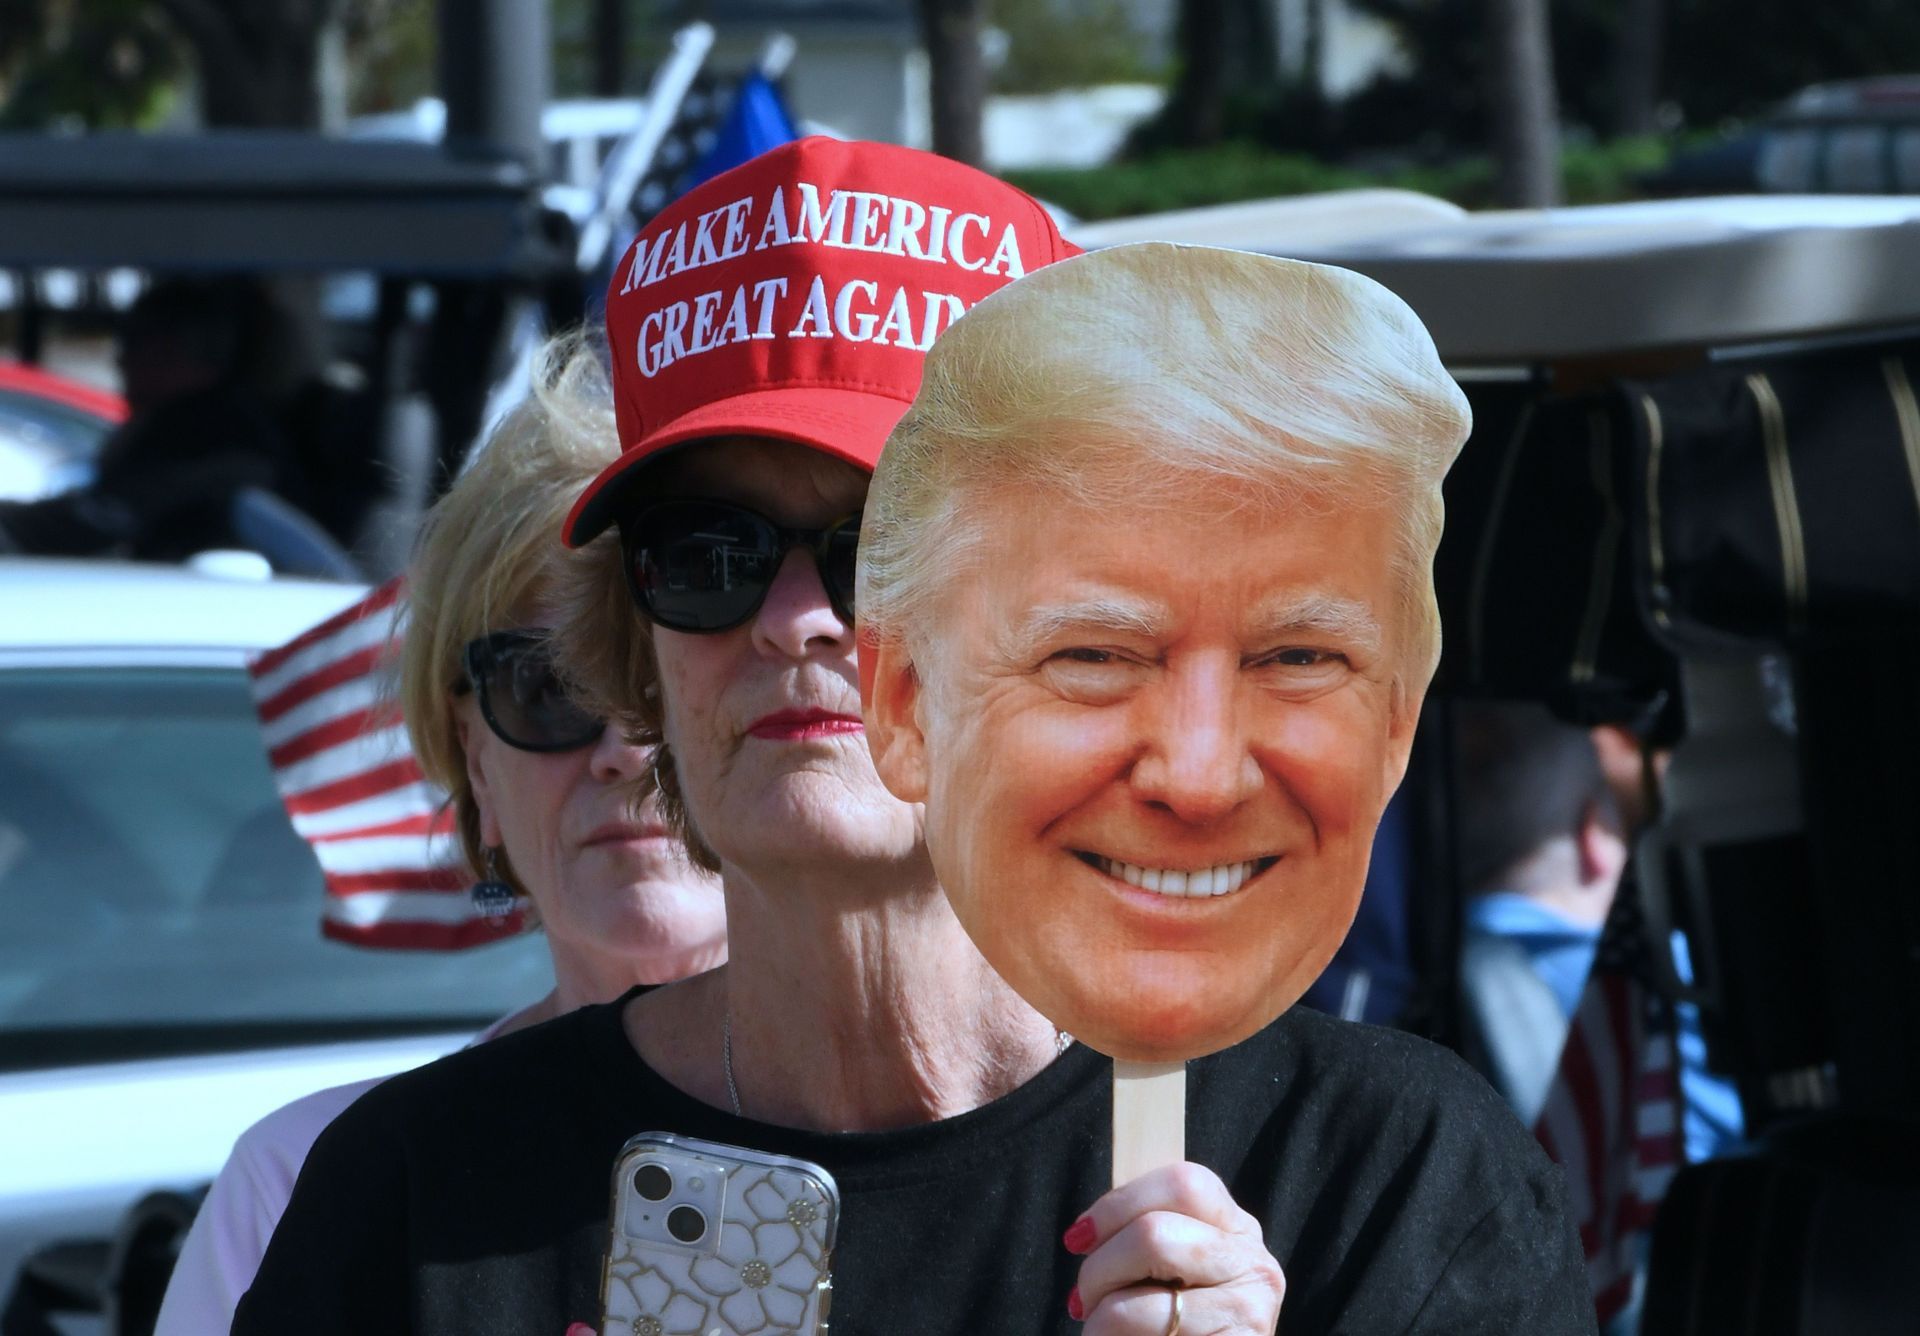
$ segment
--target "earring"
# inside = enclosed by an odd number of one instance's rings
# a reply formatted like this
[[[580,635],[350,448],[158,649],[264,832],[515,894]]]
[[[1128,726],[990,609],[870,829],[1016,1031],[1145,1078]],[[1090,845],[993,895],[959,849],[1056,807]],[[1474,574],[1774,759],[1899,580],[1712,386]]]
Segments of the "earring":
[[[485,849],[486,874],[471,887],[470,896],[475,910],[490,920],[498,921],[505,918],[515,906],[518,897],[513,887],[501,876],[499,852],[494,846]]]
[[[660,795],[665,793],[668,779],[672,772],[672,759],[665,744],[659,743],[654,745],[648,761],[648,779],[653,794]]]

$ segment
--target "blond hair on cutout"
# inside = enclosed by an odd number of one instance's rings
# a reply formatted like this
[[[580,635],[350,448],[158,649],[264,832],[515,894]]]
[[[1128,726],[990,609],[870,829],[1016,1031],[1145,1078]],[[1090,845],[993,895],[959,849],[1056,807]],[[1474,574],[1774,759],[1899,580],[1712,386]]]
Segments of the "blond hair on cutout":
[[[578,332],[550,339],[535,355],[530,396],[507,413],[425,518],[405,584],[407,626],[400,658],[399,696],[414,753],[428,778],[450,792],[464,857],[476,872],[485,866],[479,814],[458,733],[453,690],[463,678],[465,644],[489,632],[526,627],[539,608],[550,605],[567,566],[577,557],[560,544],[559,529],[577,495],[619,452],[609,384],[600,350]],[[523,895],[526,889],[504,856],[502,873]]]
[[[1340,268],[1204,247],[1145,242],[1094,252],[1045,267],[986,298],[939,337],[926,360],[921,388],[879,460],[863,518],[856,600],[864,634],[919,643],[940,588],[967,565],[980,496],[1001,488],[1051,491],[1070,504],[1116,508],[1326,504],[1343,500],[1388,503],[1400,517],[1405,682],[1429,680],[1438,661],[1439,627],[1430,569],[1443,522],[1440,482],[1465,440],[1471,420],[1465,396],[1444,368],[1426,330],[1405,302],[1374,281]]]

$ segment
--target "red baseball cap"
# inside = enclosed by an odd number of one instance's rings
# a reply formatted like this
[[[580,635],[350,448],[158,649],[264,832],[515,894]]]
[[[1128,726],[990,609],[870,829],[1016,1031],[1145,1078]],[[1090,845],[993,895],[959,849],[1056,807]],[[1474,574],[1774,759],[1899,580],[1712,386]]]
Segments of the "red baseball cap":
[[[562,531],[568,546],[581,546],[615,522],[640,467],[668,448],[691,440],[730,435],[773,437],[807,445],[871,471],[891,430],[919,388],[923,355],[941,329],[997,288],[1043,265],[1078,253],[1034,199],[985,173],[932,154],[890,145],[812,137],[778,147],[694,189],[664,210],[641,232],[614,274],[606,304],[616,412],[623,454],[580,495]]]

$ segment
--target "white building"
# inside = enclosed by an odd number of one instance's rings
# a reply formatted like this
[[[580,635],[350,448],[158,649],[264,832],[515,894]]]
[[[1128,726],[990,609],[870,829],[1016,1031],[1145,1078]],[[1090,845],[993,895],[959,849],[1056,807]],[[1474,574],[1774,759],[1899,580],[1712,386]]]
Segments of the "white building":
[[[676,16],[704,18],[716,28],[715,62],[726,68],[751,65],[772,33],[785,32],[796,40],[796,55],[784,79],[794,115],[849,136],[928,147],[931,137],[926,56],[920,46],[914,0],[688,0]],[[1150,85],[1114,85],[1097,89],[991,97],[982,126],[989,165],[1000,168],[1090,165],[1111,158],[1132,125],[1157,111],[1164,92]],[[1310,6],[1321,18],[1319,83],[1330,97],[1342,98],[1365,86],[1379,72],[1399,67],[1405,59],[1391,27],[1345,0],[1269,0],[1280,44],[1275,78],[1305,79]],[[1176,0],[1121,0],[1147,65],[1164,64],[1176,41]],[[1022,0],[1072,12],[1082,0]]]

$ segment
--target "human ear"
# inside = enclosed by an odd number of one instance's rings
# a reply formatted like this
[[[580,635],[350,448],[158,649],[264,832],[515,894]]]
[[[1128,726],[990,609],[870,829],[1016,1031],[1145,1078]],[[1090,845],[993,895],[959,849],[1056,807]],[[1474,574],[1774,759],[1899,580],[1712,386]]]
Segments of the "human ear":
[[[925,802],[928,786],[925,740],[918,714],[921,683],[904,643],[898,639],[878,640],[862,634],[858,639],[857,650],[863,719],[868,746],[879,777],[893,795],[905,803]]]
[[[455,705],[454,718],[457,738],[461,751],[470,790],[479,818],[479,825],[482,844],[488,847],[499,847],[504,841],[492,798],[491,785],[486,774],[479,748],[473,745],[480,738],[474,724],[472,702],[463,699]]]
[[[1404,676],[1397,676],[1390,687],[1389,723],[1386,740],[1386,752],[1383,759],[1385,784],[1384,792],[1389,795],[1397,791],[1404,779],[1410,760],[1410,755],[1426,693],[1425,685],[1415,686],[1408,684]]]
[[[1607,807],[1590,800],[1583,808],[1577,835],[1581,879],[1586,884],[1612,887],[1623,873],[1628,857],[1629,847]]]

